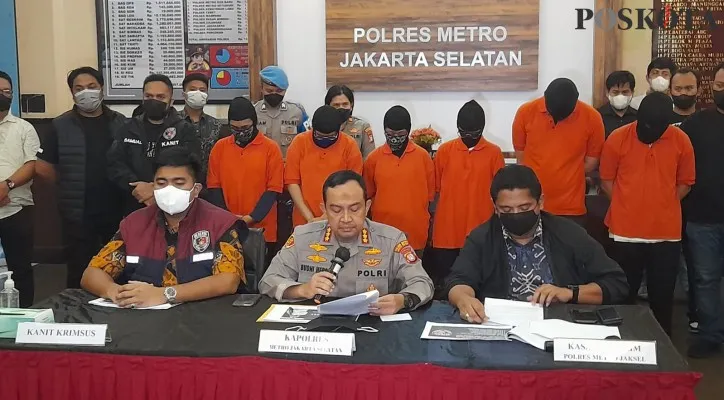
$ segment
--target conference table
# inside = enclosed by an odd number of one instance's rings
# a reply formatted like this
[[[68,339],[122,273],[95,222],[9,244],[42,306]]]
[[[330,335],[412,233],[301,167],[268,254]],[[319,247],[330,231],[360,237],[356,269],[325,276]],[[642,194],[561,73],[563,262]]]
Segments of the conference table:
[[[624,321],[620,328],[622,339],[657,341],[657,366],[614,364],[553,362],[553,354],[516,341],[466,341],[420,340],[426,322],[462,322],[454,309],[445,302],[433,302],[411,313],[412,321],[382,322],[376,317],[360,316],[361,324],[379,329],[378,333],[356,332],[356,352],[351,357],[257,352],[261,329],[284,330],[289,324],[255,322],[273,302],[265,297],[253,307],[232,307],[234,296],[183,304],[167,310],[110,309],[87,304],[95,297],[81,290],[67,290],[33,307],[54,309],[56,323],[106,323],[112,340],[103,347],[67,347],[15,344],[13,339],[0,339],[0,399],[37,400],[101,400],[282,399],[334,400],[339,399],[395,400],[472,399],[617,399],[694,399],[694,388],[701,375],[691,371],[646,307],[636,306],[616,306]],[[570,305],[555,305],[546,309],[546,318],[569,319]]]

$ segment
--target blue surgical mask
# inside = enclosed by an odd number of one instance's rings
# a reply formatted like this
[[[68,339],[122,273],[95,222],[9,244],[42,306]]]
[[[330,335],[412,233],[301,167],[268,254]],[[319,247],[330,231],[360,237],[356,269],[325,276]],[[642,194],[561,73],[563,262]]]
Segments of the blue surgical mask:
[[[339,137],[339,132],[337,132],[332,136],[325,135],[321,135],[315,131],[313,134],[313,140],[315,144],[321,148],[327,148],[335,144]]]

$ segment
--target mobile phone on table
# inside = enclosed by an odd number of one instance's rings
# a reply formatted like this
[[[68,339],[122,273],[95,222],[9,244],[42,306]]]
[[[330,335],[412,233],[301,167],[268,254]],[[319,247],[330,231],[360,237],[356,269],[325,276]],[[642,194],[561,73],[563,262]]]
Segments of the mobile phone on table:
[[[237,298],[232,304],[232,306],[239,307],[251,307],[255,305],[259,300],[262,296],[259,294],[240,294]]]
[[[599,320],[603,325],[612,326],[616,326],[622,324],[622,318],[614,307],[604,307],[606,308],[601,308],[596,311]]]
[[[598,321],[598,316],[596,311],[592,310],[588,310],[572,309],[571,314],[574,323],[589,324],[596,324]]]

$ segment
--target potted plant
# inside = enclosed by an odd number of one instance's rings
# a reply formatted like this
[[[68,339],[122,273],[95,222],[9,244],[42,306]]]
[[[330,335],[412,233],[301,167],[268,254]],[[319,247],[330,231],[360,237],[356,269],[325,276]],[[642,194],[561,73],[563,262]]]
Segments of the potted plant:
[[[441,142],[441,137],[439,133],[430,126],[427,127],[413,130],[410,136],[411,140],[416,144],[422,147],[429,152],[432,152],[432,147],[433,145]]]

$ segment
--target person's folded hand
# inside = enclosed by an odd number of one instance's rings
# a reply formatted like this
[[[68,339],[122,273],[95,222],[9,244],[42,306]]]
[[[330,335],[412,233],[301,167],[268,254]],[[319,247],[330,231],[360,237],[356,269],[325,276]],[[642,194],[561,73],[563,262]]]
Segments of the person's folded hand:
[[[540,286],[530,298],[531,303],[548,306],[552,303],[558,302],[561,303],[568,303],[573,298],[573,293],[571,289],[556,286],[548,284],[545,284]]]
[[[126,308],[133,308],[150,307],[166,303],[166,298],[164,294],[164,288],[156,287],[148,283],[131,281],[128,284],[121,286],[120,292],[117,296],[119,306]]]

